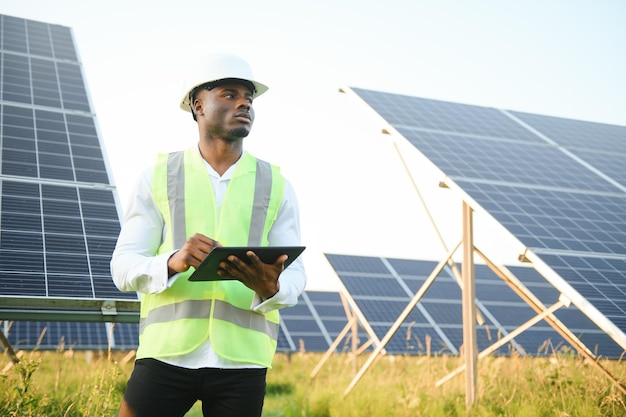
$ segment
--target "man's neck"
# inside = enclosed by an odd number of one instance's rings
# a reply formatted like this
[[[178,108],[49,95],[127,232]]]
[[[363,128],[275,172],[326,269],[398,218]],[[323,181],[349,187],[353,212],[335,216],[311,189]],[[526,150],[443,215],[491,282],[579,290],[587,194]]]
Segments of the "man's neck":
[[[230,142],[222,140],[213,140],[209,141],[199,141],[199,150],[202,157],[217,173],[221,176],[234,164],[238,161],[242,154],[243,150],[242,141]]]

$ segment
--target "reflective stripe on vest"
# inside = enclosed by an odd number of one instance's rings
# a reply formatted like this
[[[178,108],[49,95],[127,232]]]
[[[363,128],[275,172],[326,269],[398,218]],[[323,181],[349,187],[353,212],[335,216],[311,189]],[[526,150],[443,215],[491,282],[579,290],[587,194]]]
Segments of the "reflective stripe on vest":
[[[272,185],[272,171],[269,163],[257,159],[256,171],[255,192],[253,203],[253,209],[248,242],[248,246],[261,246],[267,211],[269,205]]]
[[[173,246],[179,248],[183,246],[186,241],[185,214],[184,181],[185,176],[184,165],[184,151],[169,154],[167,166],[167,189],[170,214],[172,221]]]
[[[187,318],[209,318],[211,305],[205,300],[189,300],[173,304],[163,305],[150,311],[149,320],[141,320],[140,325],[139,334],[142,334],[145,326],[149,324],[160,323]],[[251,315],[249,311],[242,310],[235,307],[226,302],[219,300],[215,300],[215,310],[213,316],[214,318],[230,322],[240,327],[249,328],[266,334],[274,340],[278,339],[279,325],[268,321],[261,315],[257,314]]]

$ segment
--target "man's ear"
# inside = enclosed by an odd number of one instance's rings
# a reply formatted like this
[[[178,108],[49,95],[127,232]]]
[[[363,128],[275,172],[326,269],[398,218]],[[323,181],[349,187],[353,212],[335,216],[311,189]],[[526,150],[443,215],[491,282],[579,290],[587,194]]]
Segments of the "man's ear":
[[[193,101],[191,110],[195,117],[196,116],[200,116],[204,115],[204,111],[203,108],[204,104],[202,100],[195,98]]]

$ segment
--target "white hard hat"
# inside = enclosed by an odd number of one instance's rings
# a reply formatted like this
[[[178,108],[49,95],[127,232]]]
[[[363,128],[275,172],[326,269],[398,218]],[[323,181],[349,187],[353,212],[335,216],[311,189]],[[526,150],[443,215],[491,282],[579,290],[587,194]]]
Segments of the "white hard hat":
[[[225,53],[211,54],[203,60],[191,67],[189,75],[185,83],[185,93],[180,103],[180,108],[191,113],[190,102],[190,95],[195,88],[204,84],[225,79],[238,79],[248,81],[254,85],[253,98],[256,98],[268,90],[267,86],[255,80],[250,65],[244,60],[236,55]]]

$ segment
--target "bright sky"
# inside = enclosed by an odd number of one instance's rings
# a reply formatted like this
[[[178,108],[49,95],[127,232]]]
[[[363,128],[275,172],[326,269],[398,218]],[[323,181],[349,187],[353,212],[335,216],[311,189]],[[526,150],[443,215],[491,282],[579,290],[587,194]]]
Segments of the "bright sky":
[[[329,278],[321,252],[438,260],[446,253],[435,236],[420,201],[395,152],[392,138],[379,134],[383,125],[352,97],[337,93],[340,86],[349,86],[576,119],[626,125],[626,3],[620,0],[529,0],[523,1],[463,0],[322,0],[310,1],[276,0],[209,1],[83,0],[0,0],[0,13],[72,27],[79,51],[98,124],[123,207],[127,204],[138,172],[153,161],[156,152],[181,149],[197,141],[196,127],[190,116],[178,109],[185,67],[196,55],[225,51],[235,52],[250,61],[258,79],[271,89],[255,102],[257,121],[244,146],[255,155],[281,165],[299,195],[310,289],[326,286]],[[409,158],[422,193],[439,202],[429,207],[438,217],[449,247],[460,238],[460,204],[436,186],[441,174],[424,167],[425,163],[415,156]]]

